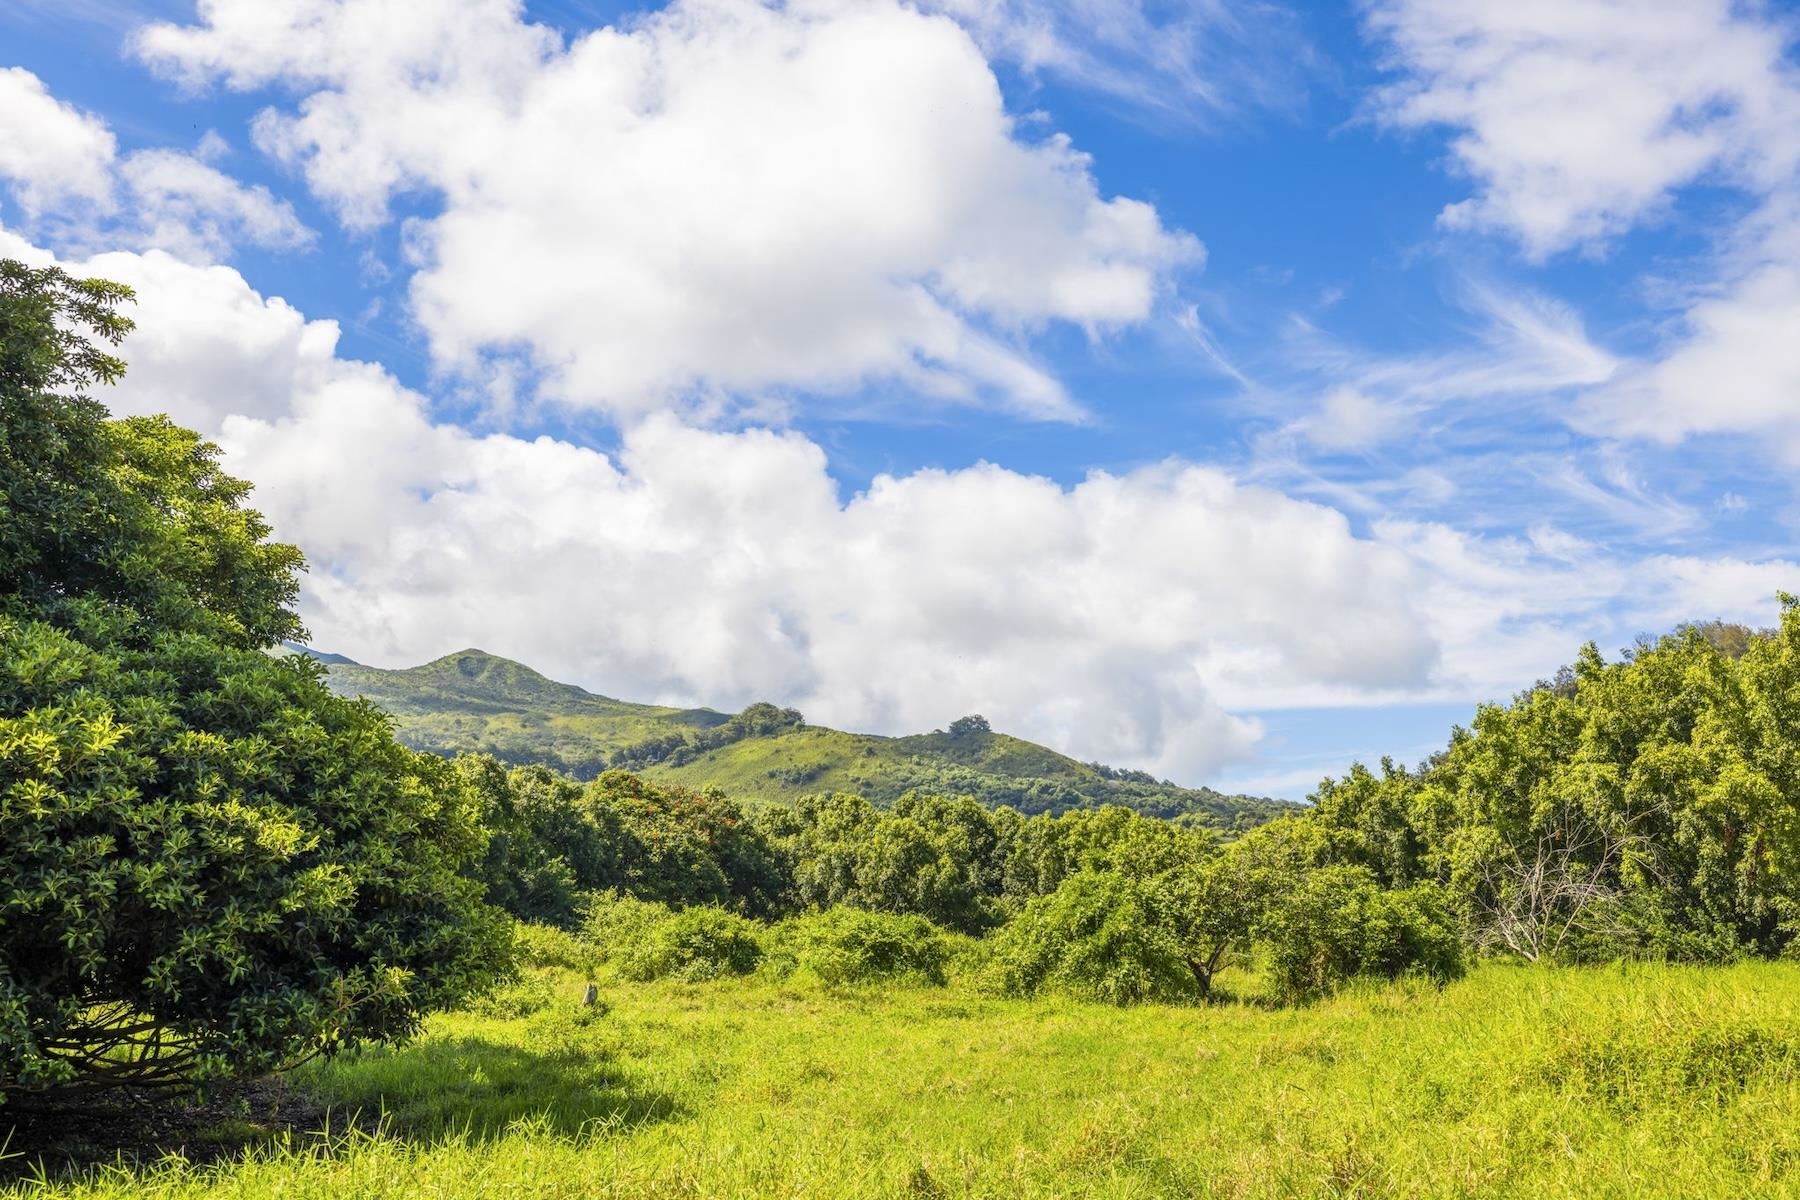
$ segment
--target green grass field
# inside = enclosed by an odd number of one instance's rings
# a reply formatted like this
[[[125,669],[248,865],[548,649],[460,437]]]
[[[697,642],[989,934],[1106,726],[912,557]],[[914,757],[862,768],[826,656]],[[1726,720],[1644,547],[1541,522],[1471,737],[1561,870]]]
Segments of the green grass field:
[[[1355,991],[1314,1007],[1111,1008],[1075,1003],[993,1001],[953,988],[843,992],[759,983],[605,985],[601,1009],[580,1009],[578,974],[537,972],[550,1006],[526,1016],[447,1014],[411,1047],[353,1055],[303,1072],[294,1083],[345,1112],[386,1113],[384,1132],[331,1139],[273,1134],[244,1156],[205,1167],[165,1162],[16,1185],[8,1195],[91,1197],[1009,1197],[1310,1196],[1727,1197],[1800,1195],[1800,964],[1723,967],[1486,968],[1443,990],[1401,985]]]

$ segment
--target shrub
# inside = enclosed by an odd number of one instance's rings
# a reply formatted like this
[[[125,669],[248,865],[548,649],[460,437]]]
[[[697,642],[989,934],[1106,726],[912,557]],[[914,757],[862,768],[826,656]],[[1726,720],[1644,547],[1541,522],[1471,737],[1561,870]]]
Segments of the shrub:
[[[676,911],[664,903],[641,900],[615,892],[596,893],[588,899],[585,916],[579,935],[580,940],[602,961],[616,962],[627,956],[634,948],[646,943],[652,932]]]
[[[807,972],[830,985],[870,983],[881,981],[908,981],[940,986],[946,984],[951,947],[943,932],[922,917],[893,915],[848,908],[836,908],[792,919],[778,928],[778,955],[784,960],[783,966]]]
[[[755,970],[763,954],[756,923],[723,909],[709,906],[688,908],[672,914],[652,927],[646,936],[626,946],[614,956],[625,978],[640,981],[671,978],[692,982],[716,979],[730,975],[745,975]]]
[[[581,937],[554,926],[521,922],[515,926],[515,957],[520,966],[558,968],[591,974],[604,956],[595,945]]]
[[[983,990],[1010,996],[1028,996],[1047,989],[1118,1004],[1192,999],[1197,989],[1180,944],[1157,912],[1150,884],[1118,874],[1088,871],[1069,876],[1052,894],[1031,901],[1015,919],[994,936],[990,960],[980,982]]]
[[[1430,884],[1384,892],[1367,869],[1359,867],[1330,867],[1306,872],[1292,889],[1270,906],[1257,931],[1268,950],[1274,989],[1281,1000],[1301,1001],[1328,993],[1352,977],[1364,975],[1393,979],[1414,972],[1441,983],[1461,975],[1465,968],[1463,942],[1440,889]]]

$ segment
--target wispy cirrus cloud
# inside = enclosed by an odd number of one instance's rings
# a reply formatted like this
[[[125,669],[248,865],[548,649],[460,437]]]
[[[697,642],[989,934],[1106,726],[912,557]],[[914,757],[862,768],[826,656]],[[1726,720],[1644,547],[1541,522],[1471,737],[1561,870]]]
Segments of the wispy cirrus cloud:
[[[1441,220],[1450,228],[1497,230],[1511,234],[1533,260],[1576,246],[1597,248],[1634,225],[1660,216],[1682,186],[1713,176],[1759,193],[1788,186],[1800,154],[1800,80],[1785,55],[1794,29],[1760,7],[1713,0],[1365,0],[1365,20],[1398,78],[1373,98],[1377,118],[1401,129],[1448,128],[1452,163],[1477,186],[1476,195],[1445,208]]]
[[[1263,0],[1180,0],[1172,4],[1151,4],[1141,0],[929,0],[925,7],[951,15],[972,32],[990,58],[1014,63],[1023,70],[1109,97],[1161,122],[1209,124],[1260,109],[1291,112],[1305,98],[1309,71],[1318,63],[1301,17],[1288,6]]]

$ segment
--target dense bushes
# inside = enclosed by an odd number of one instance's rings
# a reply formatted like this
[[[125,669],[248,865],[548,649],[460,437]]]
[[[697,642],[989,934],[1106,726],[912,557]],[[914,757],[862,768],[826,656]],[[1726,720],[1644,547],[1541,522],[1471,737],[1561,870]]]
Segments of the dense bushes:
[[[830,908],[920,918],[944,930],[985,937],[986,986],[1011,995],[1055,989],[1118,1000],[1208,997],[1222,968],[1251,961],[1268,994],[1295,1001],[1319,995],[1356,976],[1454,978],[1473,954],[1588,960],[1631,955],[1697,961],[1782,953],[1800,944],[1800,771],[1790,750],[1800,737],[1800,608],[1785,600],[1781,627],[1758,635],[1713,625],[1642,643],[1617,664],[1586,650],[1576,665],[1503,707],[1485,707],[1442,753],[1415,772],[1388,762],[1323,783],[1310,810],[1265,824],[1221,849],[1207,832],[1113,808],[1034,817],[964,798],[908,793],[884,808],[855,795],[814,796],[792,807],[741,813],[721,797],[665,790],[615,775],[609,789],[632,803],[597,803],[576,790],[569,797],[619,849],[619,863],[593,875],[630,894],[677,904],[717,904],[765,918]],[[767,970],[798,969],[798,953],[774,936]],[[814,973],[848,979],[856,972],[830,966]]]
[[[1510,703],[1479,709],[1471,729],[1455,731],[1447,748],[1417,772],[1386,764],[1380,776],[1360,768],[1321,789],[1313,819],[1328,835],[1334,861],[1367,867],[1388,887],[1425,879],[1442,884],[1480,947],[1534,959],[1604,958],[1624,955],[1699,960],[1783,953],[1800,933],[1800,710],[1800,607],[1785,597],[1779,628],[1759,634],[1701,625],[1637,646],[1621,661],[1609,664],[1589,645],[1574,666]]]
[[[1010,996],[1028,996],[1045,989],[1113,1003],[1184,1000],[1196,994],[1195,981],[1185,965],[1180,943],[1157,907],[1152,886],[1123,874],[1085,871],[1069,877],[1053,894],[1035,899],[995,937],[982,985],[987,990]]]
[[[673,913],[656,922],[642,937],[614,955],[623,976],[636,981],[669,978],[695,982],[754,972],[764,953],[757,924],[721,908],[691,907]]]
[[[773,936],[775,947],[770,956],[780,972],[803,971],[831,986],[892,981],[945,985],[952,946],[944,933],[925,919],[841,907],[793,918],[775,929]]]
[[[573,926],[590,894],[609,890],[669,904],[715,904],[750,916],[774,916],[788,900],[788,867],[756,824],[719,791],[657,785],[623,772],[609,771],[584,786],[537,765],[508,769],[489,755],[463,755],[456,760],[458,772],[479,797],[491,838],[478,873],[490,901],[523,920]]]
[[[1387,892],[1378,887],[1369,871],[1354,867],[1329,867],[1306,873],[1289,892],[1270,902],[1255,931],[1266,948],[1273,993],[1284,1000],[1304,1000],[1327,993],[1349,978],[1365,976],[1393,979],[1412,972],[1442,983],[1464,973],[1464,952],[1460,932],[1449,917],[1442,893],[1431,884]]]
[[[1310,890],[1301,881],[1331,866],[1337,852],[1327,830],[1312,820],[1279,821],[1222,850],[1202,831],[1111,808],[1030,819],[968,800],[908,795],[886,811],[848,794],[809,798],[796,806],[743,814],[720,795],[660,787],[614,772],[585,787],[529,768],[507,772],[490,759],[467,759],[459,768],[488,799],[497,834],[487,861],[491,897],[512,905],[548,893],[563,907],[555,919],[601,949],[620,972],[634,978],[707,978],[756,968],[750,942],[760,942],[764,974],[803,973],[834,984],[896,977],[942,983],[950,956],[945,933],[990,934],[983,977],[988,989],[1017,996],[1050,989],[1121,1002],[1208,998],[1218,971],[1256,942],[1265,945],[1277,989],[1294,999],[1315,995],[1351,975],[1420,971],[1444,979],[1459,969],[1456,923],[1425,892],[1383,892],[1373,872],[1355,867],[1356,889],[1321,890],[1343,880],[1326,872]],[[772,927],[728,919],[803,914]],[[1350,918],[1328,911],[1339,900],[1357,906]],[[571,886],[527,886],[546,875]],[[545,855],[563,863],[559,874],[545,868]],[[536,860],[517,851],[537,845]]]

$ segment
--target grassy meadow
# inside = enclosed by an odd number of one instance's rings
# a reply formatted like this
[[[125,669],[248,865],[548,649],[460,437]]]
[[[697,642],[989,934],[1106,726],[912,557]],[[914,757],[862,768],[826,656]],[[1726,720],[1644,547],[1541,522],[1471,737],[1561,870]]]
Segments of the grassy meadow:
[[[1353,1196],[1726,1197],[1800,1194],[1800,965],[1759,963],[1722,968],[1640,966],[1576,969],[1488,966],[1443,989],[1406,983],[1356,988],[1310,1008],[1274,1009],[1247,1002],[1180,1008],[986,999],[960,987],[859,991],[759,982],[605,984],[598,1007],[581,1008],[582,974],[545,968],[471,1011],[439,1016],[413,1045],[354,1054],[304,1070],[288,1084],[331,1106],[340,1131],[353,1111],[380,1129],[328,1136],[227,1123],[212,1136],[248,1140],[245,1152],[203,1167],[179,1159],[15,1181],[8,1197],[520,1197]]]

